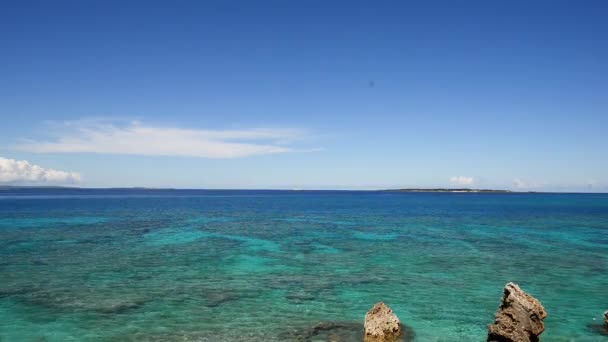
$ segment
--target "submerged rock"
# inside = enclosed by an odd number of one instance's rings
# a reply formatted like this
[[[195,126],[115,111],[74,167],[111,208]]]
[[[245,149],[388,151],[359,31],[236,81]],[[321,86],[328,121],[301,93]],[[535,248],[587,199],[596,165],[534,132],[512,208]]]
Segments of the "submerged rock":
[[[587,328],[592,332],[603,336],[608,336],[608,328],[605,324],[589,323],[591,324],[587,324]]]
[[[216,290],[206,291],[204,296],[205,302],[205,306],[212,308],[217,307],[226,303],[236,301],[240,299],[240,297],[236,291],[226,290],[224,291],[217,289]]]
[[[279,337],[281,340],[299,342],[323,341],[340,342],[360,341],[362,338],[362,327],[360,323],[344,322],[322,322],[312,326],[299,328],[282,333]]]
[[[547,315],[541,303],[536,299],[521,290],[517,284],[509,282],[505,285],[504,292],[501,303],[496,313],[495,322],[488,327],[488,334],[487,341],[506,342],[536,342],[540,340],[540,335],[544,330],[543,320]]]
[[[0,287],[0,298],[11,297],[16,297],[23,296],[36,291],[36,289],[31,287],[25,286],[26,287],[10,286],[9,287],[3,288]]]
[[[141,307],[152,299],[143,297],[138,294],[123,294],[103,293],[100,291],[93,293],[93,291],[76,292],[70,289],[46,289],[42,290],[33,291],[15,296],[15,298],[33,305],[41,306],[49,309],[67,312],[77,312],[88,311],[103,314],[121,314]]]
[[[102,305],[97,305],[90,308],[100,313],[107,314],[120,314],[124,313],[128,311],[137,309],[144,305],[145,301],[129,301],[125,302],[118,302],[114,303],[110,302]]]
[[[310,301],[314,301],[317,297],[312,293],[304,291],[294,291],[296,292],[291,292],[286,295],[285,296],[286,299],[293,303],[299,304]]]
[[[383,340],[370,340],[365,338],[363,326],[361,323],[351,322],[322,322],[315,325],[293,329],[280,334],[279,339],[282,341],[307,342],[318,342],[322,341],[327,342],[380,341]],[[401,342],[409,342],[414,340],[414,332],[408,326],[401,326],[402,332],[400,336],[390,341]]]
[[[364,324],[364,341],[395,341],[401,334],[401,326],[398,317],[393,313],[391,309],[382,302],[378,302],[366,313]]]
[[[595,333],[599,334],[603,336],[608,336],[608,310],[603,313],[603,323],[599,324],[595,323],[596,322],[587,325],[589,329]]]

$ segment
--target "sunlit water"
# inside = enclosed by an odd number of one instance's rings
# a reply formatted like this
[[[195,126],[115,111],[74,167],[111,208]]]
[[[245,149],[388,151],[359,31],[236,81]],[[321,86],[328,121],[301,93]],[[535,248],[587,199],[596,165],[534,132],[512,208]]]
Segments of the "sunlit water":
[[[608,194],[444,194],[361,192],[168,191],[50,191],[0,192],[0,341],[258,341],[323,340],[324,336],[309,333],[318,322],[352,325],[357,333],[366,311],[379,299],[391,306],[402,321],[414,331],[416,341],[485,341],[487,323],[492,322],[505,282],[514,281],[542,302],[548,313],[543,341],[607,341],[599,328],[602,312],[608,308]]]

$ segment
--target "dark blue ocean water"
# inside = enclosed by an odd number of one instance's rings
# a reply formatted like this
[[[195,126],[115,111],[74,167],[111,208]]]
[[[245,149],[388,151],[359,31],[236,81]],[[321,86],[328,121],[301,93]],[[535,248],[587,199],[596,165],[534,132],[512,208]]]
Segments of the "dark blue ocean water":
[[[543,341],[607,341],[598,328],[602,312],[608,308],[608,194],[510,194],[258,191],[139,190],[46,190],[0,191],[0,341],[273,341],[302,340],[318,322],[340,322],[356,328],[369,308],[380,299],[392,307],[401,320],[415,331],[416,341],[485,341],[485,326],[492,321],[505,283],[512,280],[543,303],[548,313]],[[311,336],[311,340],[325,340],[326,335]],[[336,335],[357,336],[336,329]]]

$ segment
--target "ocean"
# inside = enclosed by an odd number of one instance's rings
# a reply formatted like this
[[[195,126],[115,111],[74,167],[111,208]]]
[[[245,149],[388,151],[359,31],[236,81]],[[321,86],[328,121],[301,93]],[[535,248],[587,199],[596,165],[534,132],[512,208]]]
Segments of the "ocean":
[[[289,191],[24,189],[0,191],[0,341],[293,341],[358,340],[365,312],[380,300],[389,305],[418,341],[485,341],[487,325],[492,322],[506,282],[512,281],[541,301],[548,313],[542,341],[607,341],[600,328],[603,311],[608,310],[608,194],[478,193],[412,193],[337,191]]]

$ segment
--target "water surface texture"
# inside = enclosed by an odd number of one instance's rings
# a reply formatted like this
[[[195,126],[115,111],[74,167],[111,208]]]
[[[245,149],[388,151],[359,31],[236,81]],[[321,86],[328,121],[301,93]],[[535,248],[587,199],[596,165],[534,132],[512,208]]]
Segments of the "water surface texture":
[[[380,299],[392,307],[402,321],[414,330],[416,341],[485,341],[486,325],[492,321],[505,283],[512,280],[543,303],[548,313],[543,341],[607,341],[598,328],[603,310],[608,309],[608,194],[514,194],[244,191],[48,190],[0,191],[0,341],[274,341],[305,340],[307,330],[321,322],[358,325],[369,308]]]

